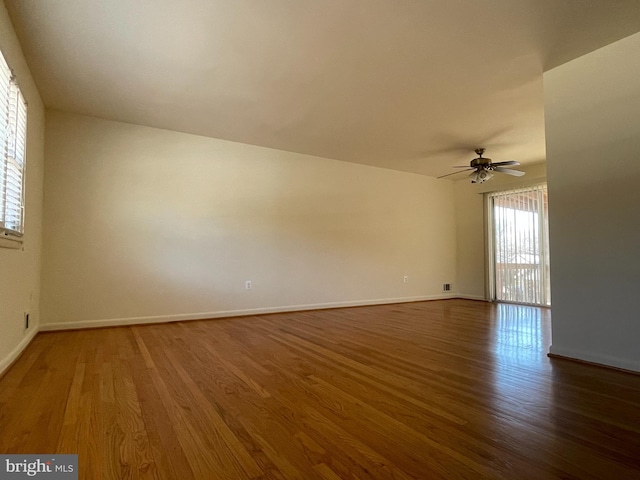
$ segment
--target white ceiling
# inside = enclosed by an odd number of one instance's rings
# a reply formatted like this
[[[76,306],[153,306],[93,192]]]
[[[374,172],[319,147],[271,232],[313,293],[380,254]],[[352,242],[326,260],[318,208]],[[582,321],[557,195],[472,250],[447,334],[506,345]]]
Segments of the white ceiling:
[[[640,30],[640,0],[384,0],[5,0],[44,102],[50,108],[331,158],[436,176],[451,172],[450,166],[471,161],[474,147],[484,146],[494,161],[516,159],[523,163],[542,161],[545,155],[542,83],[542,71]]]

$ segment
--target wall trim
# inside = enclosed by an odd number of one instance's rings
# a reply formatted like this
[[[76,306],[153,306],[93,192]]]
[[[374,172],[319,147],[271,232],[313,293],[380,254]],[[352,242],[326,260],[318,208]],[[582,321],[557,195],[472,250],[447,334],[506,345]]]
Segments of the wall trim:
[[[23,248],[23,243],[22,238],[14,238],[4,235],[0,231],[0,248],[20,249]]]
[[[609,368],[613,368],[623,370],[634,373],[640,373],[640,362],[616,357],[589,352],[581,351],[550,345],[548,356],[552,358],[556,357],[583,362]]]
[[[460,298],[455,294],[440,294],[434,295],[351,301],[296,305],[273,307],[268,307],[207,312],[151,316],[106,319],[84,320],[68,322],[40,323],[40,331],[51,331],[133,325],[209,319],[277,313],[282,313],[300,311],[389,304]]]
[[[488,301],[484,295],[471,295],[463,294],[459,294],[454,297],[456,298],[472,300],[487,301]]]
[[[0,360],[0,379],[19,358],[23,352],[35,337],[39,331],[39,326],[35,325],[31,330],[20,342],[4,359]]]

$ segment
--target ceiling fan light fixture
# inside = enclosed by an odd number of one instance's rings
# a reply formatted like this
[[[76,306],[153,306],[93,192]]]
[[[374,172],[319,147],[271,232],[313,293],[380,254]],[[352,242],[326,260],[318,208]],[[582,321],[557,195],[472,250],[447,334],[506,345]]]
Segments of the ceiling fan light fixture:
[[[484,169],[480,169],[473,172],[468,176],[471,178],[471,183],[482,183],[489,180],[493,177],[493,173],[489,171]]]
[[[504,167],[509,166],[517,166],[521,164],[515,160],[510,160],[494,163],[490,158],[482,157],[486,150],[483,148],[479,148],[474,151],[479,156],[471,161],[469,167],[464,170],[443,175],[436,178],[443,178],[467,171],[474,170],[469,176],[471,183],[478,184],[483,183],[493,178],[494,172],[519,177],[525,175],[525,172]],[[452,168],[466,168],[462,166],[455,166]]]

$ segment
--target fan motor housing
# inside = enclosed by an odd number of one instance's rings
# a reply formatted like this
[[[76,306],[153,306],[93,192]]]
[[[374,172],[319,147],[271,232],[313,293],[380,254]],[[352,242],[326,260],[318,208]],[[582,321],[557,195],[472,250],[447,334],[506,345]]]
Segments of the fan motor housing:
[[[487,166],[491,164],[491,160],[492,159],[479,157],[474,159],[470,162],[470,167],[475,168],[480,167]]]

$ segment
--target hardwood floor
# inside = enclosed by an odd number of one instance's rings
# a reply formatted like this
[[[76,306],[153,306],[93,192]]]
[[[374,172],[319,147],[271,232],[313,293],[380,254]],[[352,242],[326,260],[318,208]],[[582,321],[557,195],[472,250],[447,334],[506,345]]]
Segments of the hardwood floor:
[[[163,479],[458,479],[629,479],[640,478],[640,376],[546,357],[550,336],[549,310],[462,300],[451,300],[152,325],[39,334],[20,359],[0,381],[0,453],[79,453],[80,479],[154,478]]]

